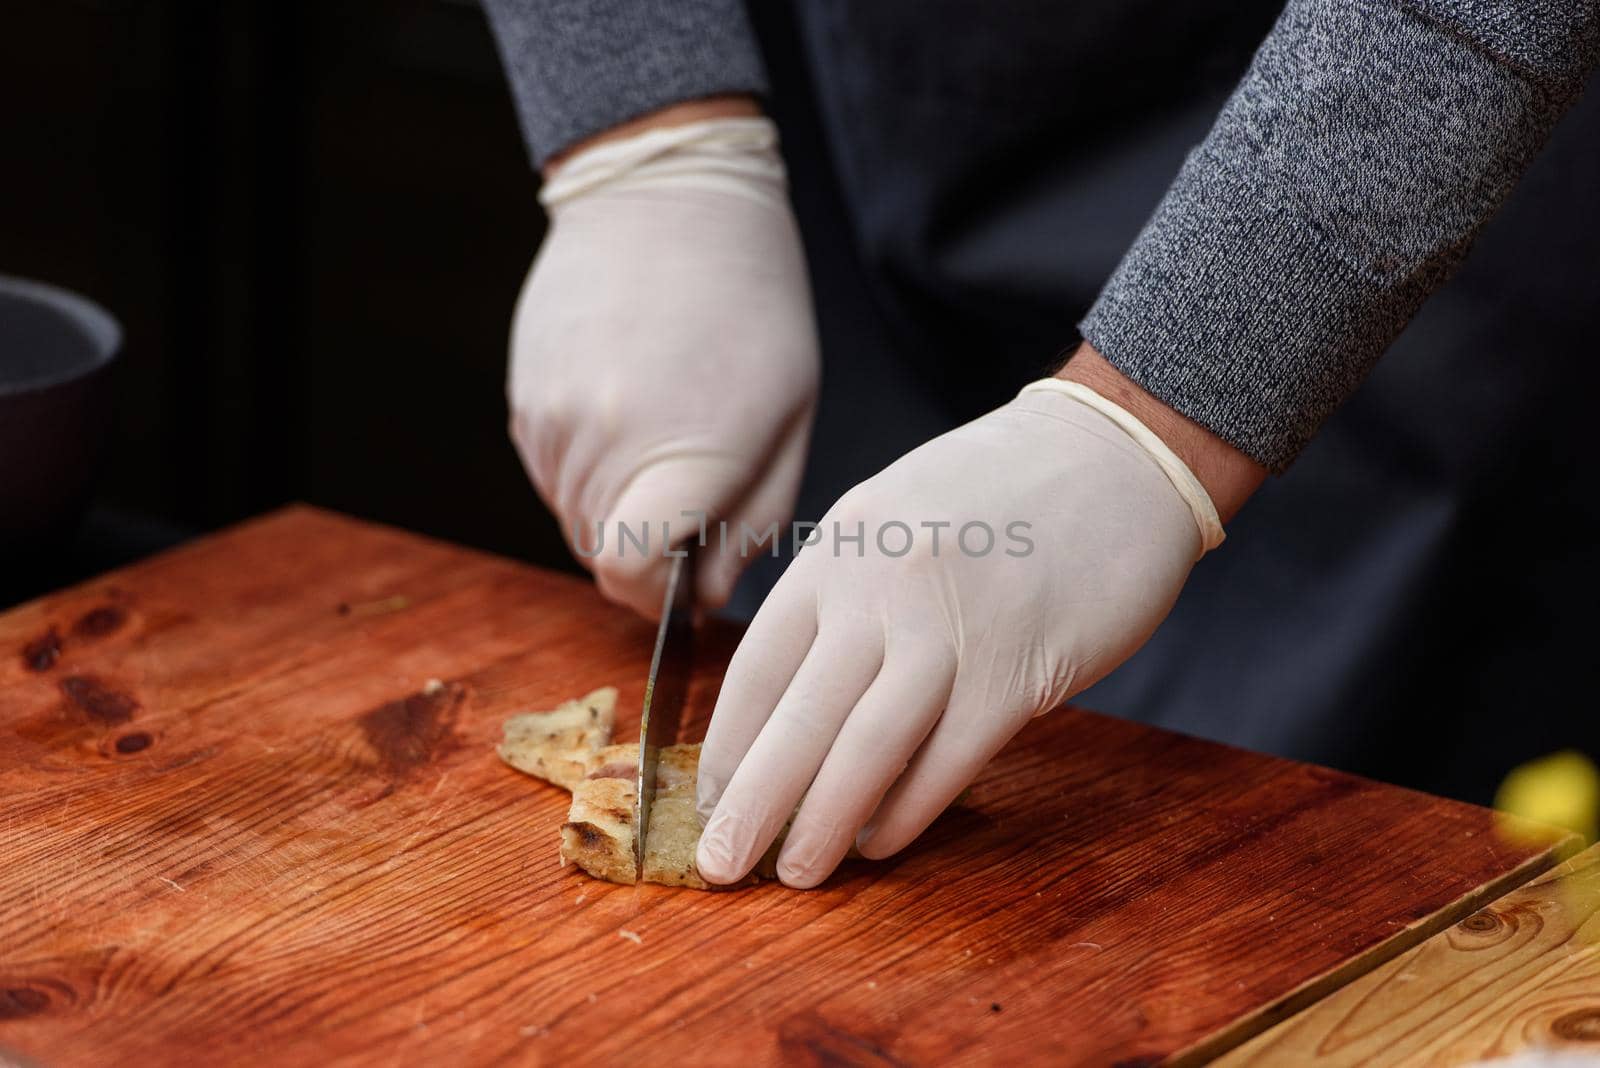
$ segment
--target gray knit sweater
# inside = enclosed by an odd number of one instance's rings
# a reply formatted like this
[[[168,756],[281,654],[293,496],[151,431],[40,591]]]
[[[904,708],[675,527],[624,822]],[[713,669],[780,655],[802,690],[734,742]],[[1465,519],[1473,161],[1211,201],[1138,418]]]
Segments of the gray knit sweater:
[[[1120,370],[1175,408],[1274,470],[1284,469],[1457,263],[1528,165],[1600,56],[1600,0],[1291,0],[1242,81],[1081,323],[1083,335]],[[486,0],[536,161],[591,133],[665,104],[721,92],[762,92],[765,76],[740,0]]]

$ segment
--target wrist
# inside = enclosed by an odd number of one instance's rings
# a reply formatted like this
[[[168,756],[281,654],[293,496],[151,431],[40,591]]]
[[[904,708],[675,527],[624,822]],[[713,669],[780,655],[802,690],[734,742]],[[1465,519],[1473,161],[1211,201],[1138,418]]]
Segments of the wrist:
[[[589,148],[634,136],[648,130],[682,125],[716,118],[739,117],[760,117],[763,113],[754,97],[744,94],[727,94],[677,103],[630,119],[569,145],[547,161],[540,172],[547,182],[556,174],[567,160]]]
[[[1111,365],[1085,340],[1054,377],[1083,384],[1135,416],[1184,462],[1207,492],[1222,522],[1227,524],[1265,479],[1267,469],[1204,427],[1182,415]]]

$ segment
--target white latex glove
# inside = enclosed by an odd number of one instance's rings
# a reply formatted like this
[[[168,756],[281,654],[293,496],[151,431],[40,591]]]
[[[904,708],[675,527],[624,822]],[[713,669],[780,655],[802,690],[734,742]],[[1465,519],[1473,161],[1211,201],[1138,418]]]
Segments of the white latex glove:
[[[707,823],[696,854],[699,870],[712,883],[738,880],[761,856],[804,798],[779,856],[778,875],[792,887],[821,883],[854,843],[868,859],[892,855],[918,836],[1025,722],[1103,677],[1142,644],[1165,616],[1197,559],[1223,537],[1213,502],[1182,461],[1131,415],[1082,386],[1051,379],[1028,386],[1013,402],[918,448],[840,498],[763,605],[730,663],[699,762],[698,809]],[[957,537],[967,523],[987,523],[995,542],[986,556],[981,528],[970,528],[964,552]],[[836,525],[847,538],[864,523],[865,545],[836,540]],[[945,523],[934,549],[929,523]]]
[[[659,129],[585,150],[568,160],[542,191],[552,226],[523,287],[514,317],[508,385],[512,435],[531,479],[605,595],[653,618],[659,611],[666,569],[660,538],[667,523],[677,544],[699,526],[683,512],[696,511],[759,531],[790,518],[806,452],[819,376],[819,355],[804,259],[770,120],[733,117]],[[698,570],[698,598],[713,607],[725,602],[743,565],[736,537],[724,553],[713,537]],[[648,553],[618,538],[619,521],[636,533],[648,522]],[[606,539],[595,556],[598,525]]]

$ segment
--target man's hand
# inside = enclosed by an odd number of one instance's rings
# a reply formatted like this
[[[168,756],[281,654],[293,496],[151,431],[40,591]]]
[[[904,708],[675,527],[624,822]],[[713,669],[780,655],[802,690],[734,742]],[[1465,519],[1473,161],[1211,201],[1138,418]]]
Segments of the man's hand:
[[[803,256],[770,123],[760,118],[721,118],[684,124],[669,117],[618,138],[603,138],[562,158],[546,177],[551,229],[520,295],[513,326],[508,390],[514,441],[534,483],[605,595],[651,617],[659,612],[665,577],[664,530],[677,543],[698,532],[692,511],[761,531],[789,520],[803,467],[819,377],[819,356]],[[697,593],[702,604],[724,603],[743,566],[735,538],[725,553],[715,540],[702,554]],[[637,538],[649,525],[648,551],[618,537],[623,525]],[[705,120],[704,106],[677,119]]]
[[[730,665],[701,756],[698,803],[707,824],[697,852],[698,869],[713,883],[742,878],[794,814],[777,872],[789,886],[810,887],[825,879],[853,843],[870,859],[893,854],[918,836],[1022,725],[1105,675],[1143,643],[1170,608],[1196,559],[1222,537],[1210,497],[1189,466],[1229,473],[1217,486],[1236,508],[1253,476],[1216,456],[1188,465],[1131,415],[1080,384],[1038,383],[1006,406],[924,445],[845,495],[822,521],[818,542],[804,549],[762,607]]]

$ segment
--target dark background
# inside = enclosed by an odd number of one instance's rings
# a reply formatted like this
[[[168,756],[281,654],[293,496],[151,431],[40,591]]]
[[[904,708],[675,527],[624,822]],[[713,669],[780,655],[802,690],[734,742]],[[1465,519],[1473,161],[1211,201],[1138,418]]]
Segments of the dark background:
[[[557,530],[528,485],[507,435],[503,382],[507,332],[514,298],[543,230],[536,188],[487,24],[476,4],[444,0],[260,3],[54,0],[7,5],[0,41],[0,186],[0,270],[77,290],[106,306],[126,327],[125,353],[115,379],[116,422],[91,521],[67,560],[12,561],[11,601],[196,532],[299,499],[550,564],[567,563]]]

